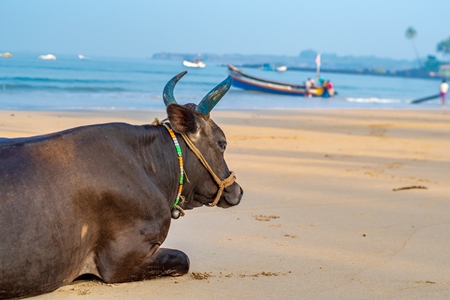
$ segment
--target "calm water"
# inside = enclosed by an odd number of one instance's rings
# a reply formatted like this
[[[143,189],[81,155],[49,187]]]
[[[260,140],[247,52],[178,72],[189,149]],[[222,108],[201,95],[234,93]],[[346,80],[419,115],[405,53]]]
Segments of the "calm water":
[[[91,109],[163,109],[162,92],[166,82],[178,73],[187,69],[180,62],[146,59],[130,59],[96,58],[81,60],[74,56],[58,56],[57,61],[47,61],[36,59],[37,55],[16,55],[11,58],[0,58],[0,109],[29,110],[68,110]],[[437,94],[440,80],[411,79],[321,73],[322,77],[331,79],[339,95],[331,99],[313,99],[301,97],[283,96],[251,92],[232,88],[215,109],[292,108],[434,108],[440,105],[439,100],[428,101],[418,105],[409,104],[410,100]],[[189,69],[187,74],[178,84],[175,90],[175,97],[179,103],[197,102],[228,75],[226,67],[207,62],[207,67],[203,69]],[[280,73],[243,68],[244,71],[259,77],[294,83],[301,83],[309,77],[315,77],[314,73],[291,71]]]

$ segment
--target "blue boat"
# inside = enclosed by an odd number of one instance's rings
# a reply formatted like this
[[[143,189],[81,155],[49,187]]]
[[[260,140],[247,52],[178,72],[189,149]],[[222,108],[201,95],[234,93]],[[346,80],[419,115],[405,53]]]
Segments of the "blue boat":
[[[228,65],[229,74],[233,79],[232,85],[237,88],[254,91],[276,94],[282,95],[299,96],[308,96],[308,93],[304,85],[293,84],[268,80],[252,76],[245,73],[232,65]],[[321,97],[326,98],[330,97],[330,92],[325,88],[321,86],[314,86],[309,89],[309,96],[314,97]],[[335,94],[334,90],[332,93]]]

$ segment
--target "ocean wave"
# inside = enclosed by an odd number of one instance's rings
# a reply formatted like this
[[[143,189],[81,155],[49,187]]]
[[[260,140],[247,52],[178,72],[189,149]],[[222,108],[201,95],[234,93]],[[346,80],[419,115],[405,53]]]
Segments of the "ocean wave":
[[[38,85],[16,84],[0,84],[0,93],[8,91],[15,92],[19,92],[17,91],[24,92],[40,91],[55,92],[75,92],[73,93],[82,92],[96,93],[109,92],[124,92],[129,90],[123,88],[117,87],[111,87],[89,86],[65,86],[43,85]]]
[[[116,84],[127,83],[130,81],[120,80],[112,80],[90,79],[80,79],[58,78],[36,77],[24,77],[18,76],[20,77],[0,77],[0,86],[2,85],[1,82],[21,82],[34,83],[32,82],[41,83],[60,83],[69,84],[76,83],[99,84]]]
[[[371,97],[367,98],[345,98],[345,101],[359,103],[381,103],[385,104],[394,103],[402,103],[402,100],[396,99],[382,99],[374,97]]]

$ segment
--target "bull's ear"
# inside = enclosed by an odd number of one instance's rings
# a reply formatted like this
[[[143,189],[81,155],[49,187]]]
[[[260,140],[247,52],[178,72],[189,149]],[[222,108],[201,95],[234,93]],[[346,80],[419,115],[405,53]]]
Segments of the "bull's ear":
[[[188,134],[189,133],[197,133],[198,127],[194,113],[186,107],[176,104],[171,104],[167,106],[167,112],[168,118],[172,127],[176,132]]]

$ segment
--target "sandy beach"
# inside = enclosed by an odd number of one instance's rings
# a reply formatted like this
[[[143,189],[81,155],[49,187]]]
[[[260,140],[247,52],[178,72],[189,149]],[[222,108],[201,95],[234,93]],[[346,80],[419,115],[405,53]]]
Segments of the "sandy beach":
[[[95,281],[78,281],[49,294],[31,298],[38,300],[69,299],[305,299],[450,299],[450,110],[353,110],[279,110],[213,111],[211,115],[228,137],[227,163],[246,193],[240,205],[229,209],[205,207],[188,211],[184,218],[173,221],[169,235],[163,246],[182,250],[190,256],[191,273],[181,277],[167,277],[146,281],[111,285]],[[74,111],[64,112],[0,111],[0,137],[19,137],[42,134],[88,124],[111,122],[125,122],[138,125],[151,123],[155,117],[164,119],[165,111]]]

